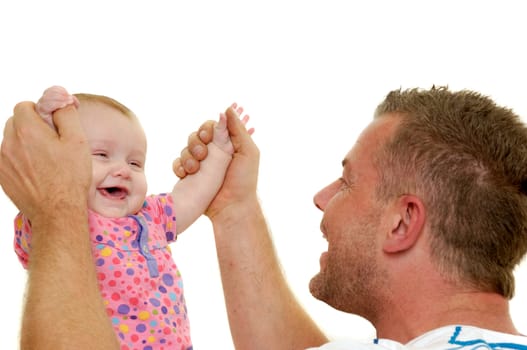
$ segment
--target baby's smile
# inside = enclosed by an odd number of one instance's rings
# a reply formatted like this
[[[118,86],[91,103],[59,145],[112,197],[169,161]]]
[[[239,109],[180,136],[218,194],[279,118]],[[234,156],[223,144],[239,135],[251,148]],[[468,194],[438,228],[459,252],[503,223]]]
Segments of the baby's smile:
[[[109,187],[105,188],[98,188],[98,190],[104,197],[112,199],[116,199],[120,200],[125,198],[128,194],[128,190],[126,188],[118,187]]]

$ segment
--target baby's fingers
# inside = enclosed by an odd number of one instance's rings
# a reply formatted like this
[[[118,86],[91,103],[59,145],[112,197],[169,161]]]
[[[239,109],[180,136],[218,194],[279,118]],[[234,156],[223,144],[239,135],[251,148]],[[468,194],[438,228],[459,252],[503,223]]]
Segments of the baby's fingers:
[[[243,107],[239,106],[238,105],[235,101],[231,106],[230,106],[235,113],[240,119],[242,123],[246,128],[250,136],[251,135],[254,133],[255,129],[253,128],[251,128],[247,129],[247,123],[249,122],[250,118],[249,114],[248,116],[247,114],[242,117],[243,111],[244,111]]]

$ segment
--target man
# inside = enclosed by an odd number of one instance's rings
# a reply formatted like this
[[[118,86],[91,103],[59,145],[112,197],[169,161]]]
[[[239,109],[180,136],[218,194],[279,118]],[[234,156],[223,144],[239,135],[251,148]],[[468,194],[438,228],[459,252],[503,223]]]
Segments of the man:
[[[527,204],[526,200],[527,130],[510,110],[498,107],[489,99],[472,92],[453,93],[443,88],[427,90],[392,91],[378,108],[374,119],[344,158],[342,176],[315,195],[315,203],[324,213],[321,229],[328,242],[328,250],[320,259],[321,270],[311,281],[310,288],[313,295],[338,309],[365,317],[376,327],[378,338],[370,343],[328,343],[322,349],[433,349],[462,348],[527,349],[527,339],[518,335],[509,314],[508,301],[514,290],[512,271],[526,251]],[[299,349],[323,345],[328,340],[296,301],[282,274],[256,194],[258,150],[233,113],[228,111],[228,123],[235,152],[223,186],[207,212],[213,224],[229,319],[234,343],[238,349]],[[38,208],[40,194],[33,190],[36,175],[45,176],[43,169],[17,168],[12,165],[19,158],[30,159],[39,152],[32,143],[16,137],[27,132],[30,111],[19,109],[7,124],[0,161],[0,181],[6,192],[25,211],[32,209],[42,233],[49,226],[59,229],[61,222],[54,218],[42,219],[46,211]],[[189,146],[174,163],[175,172],[181,177],[196,170],[198,157],[195,150],[210,141],[211,123],[205,123],[199,132],[190,137]],[[46,269],[45,250],[30,269],[30,279],[65,273],[63,269]],[[60,135],[72,135],[75,129],[57,114]],[[30,289],[43,305],[60,304],[61,295],[50,302],[43,301],[44,293]],[[65,159],[74,157],[60,144],[53,144]],[[18,183],[11,174],[29,174],[31,180]],[[76,310],[87,310],[87,300],[72,305]],[[90,304],[98,306],[99,296],[90,292]],[[96,281],[83,281],[86,288],[94,289]],[[107,325],[100,325],[92,331],[103,334]],[[39,306],[29,305],[29,295],[25,315]],[[78,193],[85,188],[68,181]],[[70,261],[78,267],[89,262]],[[82,231],[84,223],[77,222],[75,227]],[[94,338],[94,346],[106,341]],[[50,236],[60,243],[60,234]],[[75,233],[75,239],[82,241],[81,234]],[[36,344],[43,344],[46,339],[41,337]],[[65,328],[63,335],[75,332]],[[90,327],[96,320],[88,319]]]
[[[392,91],[377,108],[374,119],[344,158],[342,176],[319,192],[313,201],[324,213],[320,229],[328,241],[328,251],[320,257],[320,272],[311,280],[310,289],[315,297],[340,310],[365,317],[375,326],[378,338],[367,344],[348,342],[325,345],[322,349],[443,349],[460,348],[527,349],[527,338],[519,335],[509,315],[509,300],[514,294],[513,270],[527,251],[527,129],[512,111],[495,105],[491,99],[471,91],[452,92],[444,87],[427,90]],[[322,344],[326,339],[303,312],[289,290],[278,265],[256,194],[256,168],[246,172],[244,177],[235,178],[236,170],[233,166],[220,194],[209,209],[208,215],[213,223],[231,331],[236,347],[240,349],[299,349]],[[200,142],[195,134],[189,144],[190,149]],[[180,163],[190,159],[189,152],[183,152]],[[239,181],[236,187],[229,180]]]

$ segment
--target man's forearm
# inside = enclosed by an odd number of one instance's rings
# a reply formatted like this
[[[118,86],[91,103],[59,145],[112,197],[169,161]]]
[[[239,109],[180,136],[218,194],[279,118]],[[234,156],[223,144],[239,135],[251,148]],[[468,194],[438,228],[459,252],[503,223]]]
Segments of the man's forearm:
[[[236,349],[301,349],[322,344],[328,340],[302,308],[290,290],[277,259],[275,251],[266,222],[258,201],[254,201],[246,205],[234,205],[226,209],[213,220],[219,262],[232,336]]]
[[[76,211],[73,207],[67,216],[32,222],[33,239],[28,271],[28,283],[26,293],[26,301],[22,324],[21,349],[102,349],[119,349],[118,343],[104,308],[97,283],[95,269],[91,253],[88,230],[86,208],[81,208]]]

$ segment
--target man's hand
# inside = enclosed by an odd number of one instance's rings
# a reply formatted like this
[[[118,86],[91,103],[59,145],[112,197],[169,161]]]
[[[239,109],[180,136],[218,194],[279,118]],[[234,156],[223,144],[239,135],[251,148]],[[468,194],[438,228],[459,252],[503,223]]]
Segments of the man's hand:
[[[54,113],[53,118],[58,131],[50,128],[35,111],[35,104],[31,102],[23,102],[16,105],[13,116],[6,121],[0,152],[0,184],[5,192],[19,209],[32,221],[51,215],[60,207],[66,205],[87,205],[87,194],[91,179],[91,160],[89,147],[80,123],[78,114],[74,107],[70,106]]]
[[[210,205],[206,214],[212,220],[225,209],[231,205],[245,202],[246,200],[253,201],[257,200],[256,196],[259,162],[259,151],[251,136],[253,129],[247,130],[246,125],[247,120],[244,117],[241,121],[238,113],[233,107],[229,107],[225,113],[227,118],[227,125],[234,149],[233,158],[226,173],[223,185]]]
[[[55,128],[53,121],[53,112],[63,108],[69,105],[73,105],[74,107],[78,108],[80,104],[77,98],[66,91],[66,89],[60,86],[52,86],[44,91],[43,96],[39,100],[36,105],[35,109],[44,119],[51,127]]]
[[[248,116],[239,119],[239,113],[243,111],[234,104],[226,110],[227,126],[234,149],[233,158],[225,176],[224,184],[207,210],[206,214],[212,219],[225,208],[231,204],[242,202],[247,199],[255,200],[259,160],[259,151],[252,139],[253,129],[246,129]],[[181,153],[180,157],[173,162],[173,169],[177,176],[182,178],[199,170],[199,162],[207,157],[207,146],[212,140],[215,122],[207,121],[201,125],[198,131],[191,134],[188,139],[188,145]]]
[[[214,131],[215,121],[209,120],[202,124],[198,131],[189,135],[188,144],[181,152],[180,157],[174,160],[173,165],[173,172],[180,178],[184,178],[186,175],[193,174],[199,170],[200,166],[200,161],[204,160],[208,155],[207,144],[212,141]]]
[[[181,179],[187,176],[187,175],[196,173],[200,168],[200,162],[208,156],[208,152],[207,145],[213,141],[218,126],[216,122],[212,120],[208,120],[202,124],[198,131],[190,134],[188,140],[188,145],[181,152],[180,157],[174,160],[173,165],[173,172]],[[243,108],[234,103],[228,108],[235,113],[239,118],[243,112]],[[244,115],[241,119],[241,122],[245,128],[249,120],[249,115]],[[219,123],[226,123],[226,115],[221,112]],[[250,128],[246,130],[250,136],[254,133],[254,128]]]

